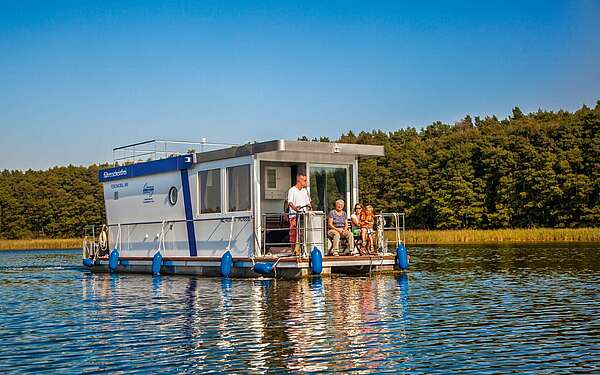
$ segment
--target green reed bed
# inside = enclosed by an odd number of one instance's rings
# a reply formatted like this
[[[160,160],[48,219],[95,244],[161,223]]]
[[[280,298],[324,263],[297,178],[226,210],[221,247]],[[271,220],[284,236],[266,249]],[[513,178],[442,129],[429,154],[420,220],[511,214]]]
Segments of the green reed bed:
[[[562,242],[600,242],[600,228],[533,228],[529,229],[509,229],[487,230],[466,229],[464,230],[406,230],[406,240],[407,244],[470,244],[517,243]]]
[[[34,239],[12,240],[0,240],[0,250],[22,250],[45,249],[73,249],[82,247],[82,239],[76,238],[71,239]]]
[[[408,245],[425,245],[478,244],[517,243],[564,242],[600,242],[600,228],[534,228],[530,229],[514,229],[480,230],[471,229],[461,230],[406,230],[406,241]],[[82,240],[78,238],[71,239],[35,239],[13,240],[0,240],[0,250],[52,249],[68,249],[81,248]]]

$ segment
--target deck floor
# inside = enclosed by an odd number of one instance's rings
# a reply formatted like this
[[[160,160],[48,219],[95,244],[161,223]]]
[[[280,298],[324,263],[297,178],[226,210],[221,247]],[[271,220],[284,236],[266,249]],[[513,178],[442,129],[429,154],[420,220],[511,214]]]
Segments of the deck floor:
[[[353,260],[362,261],[389,259],[393,260],[396,257],[390,253],[385,255],[359,255],[355,256],[351,255],[329,256],[324,256],[322,261],[332,262]],[[308,262],[310,258],[304,257],[289,256],[285,257],[272,257],[263,256],[254,258],[246,257],[240,257],[232,259],[235,261],[246,262],[250,262],[254,259],[255,262],[274,262],[278,260],[280,262],[292,262],[301,263]],[[221,257],[163,257],[163,260],[168,261],[221,261]],[[152,260],[152,257],[146,257],[124,256],[119,258],[122,260]],[[108,257],[101,257],[100,260],[108,260]]]

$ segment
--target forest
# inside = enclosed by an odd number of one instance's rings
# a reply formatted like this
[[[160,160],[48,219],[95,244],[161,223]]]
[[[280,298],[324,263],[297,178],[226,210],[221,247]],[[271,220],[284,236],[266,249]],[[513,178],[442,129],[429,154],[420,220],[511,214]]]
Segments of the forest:
[[[600,100],[594,108],[583,107],[574,112],[540,110],[525,115],[517,106],[508,118],[500,120],[494,116],[484,118],[467,116],[455,124],[436,122],[421,129],[406,128],[390,132],[377,131],[343,134],[336,142],[385,145],[386,157],[362,160],[359,167],[361,202],[372,204],[377,211],[402,211],[406,213],[408,227],[426,229],[471,229],[600,227]],[[29,171],[5,170],[0,173],[0,239],[37,238],[64,238],[81,236],[85,225],[102,223],[104,216],[102,189],[97,179],[99,165],[56,167],[43,171]],[[323,137],[318,141],[330,141]]]
[[[74,166],[56,167],[43,171],[11,171],[5,170],[0,173],[0,239],[60,238],[83,237],[83,227],[88,224],[101,224],[104,220],[104,204],[102,186],[98,181],[98,165],[86,167]]]

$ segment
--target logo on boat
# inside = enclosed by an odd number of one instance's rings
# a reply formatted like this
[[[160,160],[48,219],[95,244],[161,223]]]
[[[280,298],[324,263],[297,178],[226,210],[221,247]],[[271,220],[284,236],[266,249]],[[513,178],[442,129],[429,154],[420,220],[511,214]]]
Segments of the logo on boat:
[[[106,179],[125,176],[127,175],[127,170],[126,168],[122,168],[122,169],[115,170],[108,172],[110,171],[104,171],[103,174],[103,178]]]
[[[153,196],[154,192],[154,185],[148,185],[148,183],[145,183],[142,191],[145,196],[144,201],[144,203],[149,203],[154,202]]]

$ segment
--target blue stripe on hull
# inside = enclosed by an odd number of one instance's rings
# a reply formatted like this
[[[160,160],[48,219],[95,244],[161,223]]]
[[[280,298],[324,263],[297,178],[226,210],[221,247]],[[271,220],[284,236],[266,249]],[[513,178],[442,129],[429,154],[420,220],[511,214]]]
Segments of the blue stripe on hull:
[[[191,199],[191,195],[189,183],[188,170],[186,169],[181,170],[182,187],[182,191],[184,202],[187,230],[190,256],[197,256],[197,252],[195,230],[193,219],[193,213]]]
[[[99,178],[100,182],[104,182],[109,181],[162,173],[179,170],[187,169],[193,164],[193,155],[182,155],[180,156],[174,157],[127,165],[104,169],[99,170]]]

